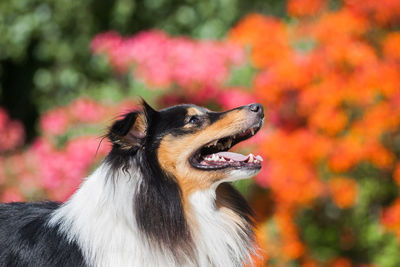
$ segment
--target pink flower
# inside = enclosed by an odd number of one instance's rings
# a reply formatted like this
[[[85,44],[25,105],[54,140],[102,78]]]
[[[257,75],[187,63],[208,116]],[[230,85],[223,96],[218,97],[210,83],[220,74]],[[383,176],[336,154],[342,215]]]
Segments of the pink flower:
[[[0,131],[3,131],[6,127],[7,121],[8,123],[9,118],[7,113],[4,109],[0,108]]]
[[[238,89],[234,88],[236,89],[231,89],[223,91],[222,92],[219,98],[219,102],[223,107],[225,109],[232,109],[239,106],[245,105],[256,102],[256,100],[254,96],[248,92]]]
[[[229,65],[242,63],[244,60],[244,53],[242,48],[233,44],[213,41],[195,41],[191,39],[182,37],[173,38],[160,31],[147,31],[128,38],[122,38],[113,33],[108,33],[99,35],[92,41],[92,49],[94,53],[101,53],[106,55],[109,59],[111,65],[118,71],[123,72],[127,72],[130,66],[134,66],[133,72],[136,77],[141,79],[148,85],[154,87],[168,87],[175,84],[183,88],[191,88],[196,89],[204,87],[215,87],[221,84],[227,77],[229,73]]]
[[[105,108],[96,102],[92,100],[84,98],[82,98],[74,101],[69,107],[69,112],[75,120],[82,122],[98,122],[103,119],[104,119],[105,112]]]
[[[11,187],[7,187],[2,193],[1,198],[1,202],[7,203],[10,202],[14,202],[23,201],[24,199],[19,189],[17,188]]]
[[[90,168],[109,151],[110,147],[106,141],[99,145],[100,139],[93,136],[74,138],[67,143],[65,148],[57,149],[44,139],[38,139],[32,146],[32,151],[38,164],[38,175],[41,185],[47,190],[50,197],[59,200],[65,200],[77,189],[82,180],[87,174]]]
[[[18,121],[14,120],[10,120],[5,110],[0,108],[0,152],[12,150],[19,146],[23,144],[25,136],[23,125]]]
[[[108,53],[113,50],[117,48],[118,48],[122,41],[122,39],[118,33],[114,32],[107,32],[98,35],[92,40],[91,44],[91,48],[94,53]]]
[[[62,108],[57,108],[59,109],[54,109],[49,111],[42,115],[40,122],[41,129],[45,134],[58,135],[62,134],[63,133],[67,130],[69,122],[69,118],[68,114],[66,110]]]

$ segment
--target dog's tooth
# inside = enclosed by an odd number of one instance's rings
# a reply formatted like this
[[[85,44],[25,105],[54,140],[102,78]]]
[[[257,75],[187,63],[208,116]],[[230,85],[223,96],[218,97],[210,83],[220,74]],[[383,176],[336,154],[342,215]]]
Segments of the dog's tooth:
[[[226,147],[229,148],[230,148],[232,143],[232,139],[228,139],[226,143]]]
[[[251,135],[254,135],[254,128],[251,128],[250,131],[251,131]]]
[[[258,163],[260,162],[256,159],[255,158],[254,163]]]
[[[219,160],[219,161],[226,162],[226,161],[222,156]]]
[[[234,162],[231,158],[229,161],[230,163]]]
[[[252,153],[251,155],[250,153],[248,162],[252,163],[254,161],[254,157]]]

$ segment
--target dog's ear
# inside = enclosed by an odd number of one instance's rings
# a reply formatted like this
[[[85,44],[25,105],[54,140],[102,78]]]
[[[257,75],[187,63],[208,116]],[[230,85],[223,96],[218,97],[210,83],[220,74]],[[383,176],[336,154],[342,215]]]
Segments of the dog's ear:
[[[122,118],[116,121],[110,128],[107,136],[113,144],[120,146],[123,149],[128,149],[137,148],[143,146],[150,122],[155,117],[157,116],[158,112],[154,109],[142,99],[142,111],[133,111],[122,116]]]
[[[111,142],[115,145],[119,146],[123,149],[128,149],[137,148],[143,146],[146,135],[148,128],[150,117],[150,112],[156,112],[147,103],[143,102],[143,111],[133,111],[122,116],[123,117],[112,124],[107,135]]]
[[[134,111],[123,115],[123,117],[112,124],[107,135],[112,143],[119,146],[123,149],[129,149],[142,146],[144,139],[146,135],[148,124],[146,117],[144,113],[140,111]]]
[[[143,108],[144,113],[147,120],[147,121],[151,121],[152,120],[156,118],[154,117],[157,117],[158,112],[154,109],[143,99],[141,99],[141,104]]]

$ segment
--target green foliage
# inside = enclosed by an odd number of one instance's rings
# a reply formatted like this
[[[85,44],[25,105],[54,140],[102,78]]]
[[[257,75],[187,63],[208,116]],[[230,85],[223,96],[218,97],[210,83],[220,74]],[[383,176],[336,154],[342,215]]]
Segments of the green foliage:
[[[253,81],[254,76],[256,73],[256,71],[252,65],[249,63],[239,67],[234,67],[231,72],[231,76],[228,82],[229,86],[240,86],[244,88],[251,88]]]
[[[393,198],[396,194],[397,188],[390,179],[376,180],[369,166],[365,166],[357,172],[367,172],[370,174],[359,180],[360,187],[359,198],[356,205],[350,209],[340,209],[327,199],[321,199],[318,205],[299,214],[298,219],[299,224],[302,234],[302,238],[311,249],[314,258],[324,263],[328,262],[332,258],[348,255],[360,264],[372,263],[378,266],[400,266],[400,255],[394,251],[400,251],[400,247],[395,237],[391,233],[387,233],[379,221],[381,211],[389,201],[388,197]]]
[[[100,58],[92,56],[89,49],[91,39],[97,34],[105,31],[114,30],[125,35],[131,35],[143,30],[157,28],[174,35],[184,34],[197,38],[221,38],[243,14],[254,11],[277,15],[285,15],[284,2],[276,0],[258,0],[249,2],[245,0],[207,0],[203,1],[151,0],[144,1],[130,0],[106,0],[102,1],[86,0],[77,1],[61,0],[6,0],[0,2],[0,105],[5,107],[13,117],[21,119],[27,128],[29,139],[35,135],[33,128],[39,112],[54,106],[65,104],[80,95],[85,94],[97,97],[106,97],[114,100],[137,93],[136,89],[132,90],[124,79],[112,73],[107,64]]]

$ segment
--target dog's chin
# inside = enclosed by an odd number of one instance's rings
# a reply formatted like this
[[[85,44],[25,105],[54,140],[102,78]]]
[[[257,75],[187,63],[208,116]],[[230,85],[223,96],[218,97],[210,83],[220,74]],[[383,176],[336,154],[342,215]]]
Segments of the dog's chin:
[[[222,182],[232,182],[244,179],[248,179],[254,177],[261,169],[262,168],[253,169],[255,168],[250,169],[244,168],[240,168],[242,169],[232,169],[227,171],[226,174],[226,178],[222,179],[221,183]]]

